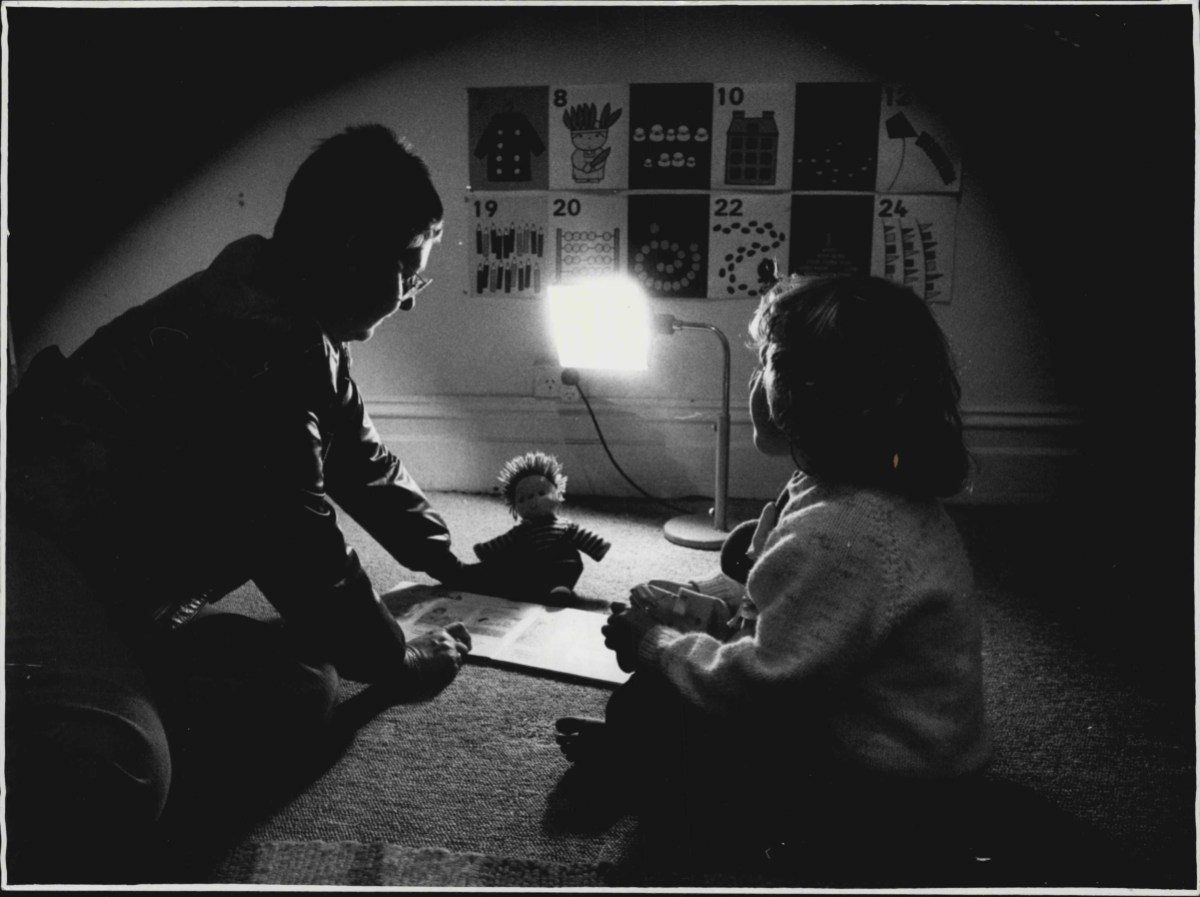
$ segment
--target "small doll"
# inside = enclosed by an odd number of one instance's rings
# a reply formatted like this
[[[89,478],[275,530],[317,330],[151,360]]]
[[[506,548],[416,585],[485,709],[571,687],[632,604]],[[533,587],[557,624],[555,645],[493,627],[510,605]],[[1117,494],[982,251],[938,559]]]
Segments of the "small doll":
[[[477,574],[487,591],[509,598],[534,600],[552,604],[567,604],[575,598],[573,589],[583,570],[582,551],[598,563],[607,553],[612,545],[598,535],[559,518],[557,512],[563,500],[567,479],[557,458],[535,451],[513,458],[505,464],[499,476],[501,494],[517,525],[495,539],[473,546],[480,563]]]

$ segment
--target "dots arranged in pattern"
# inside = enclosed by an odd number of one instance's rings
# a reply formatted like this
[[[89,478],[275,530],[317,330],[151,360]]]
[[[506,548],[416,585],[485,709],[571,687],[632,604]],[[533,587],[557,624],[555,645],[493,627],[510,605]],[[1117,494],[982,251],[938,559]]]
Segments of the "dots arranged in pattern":
[[[699,243],[691,242],[686,245],[679,242],[657,236],[661,230],[660,226],[656,223],[650,225],[651,239],[640,246],[633,256],[633,270],[635,277],[646,286],[660,293],[671,293],[685,289],[699,276],[703,259]]]
[[[776,229],[772,222],[746,221],[713,225],[712,232],[727,235],[738,234],[743,240],[734,250],[724,255],[722,264],[717,271],[717,278],[726,282],[726,293],[735,296],[739,294],[752,297],[759,295],[759,286],[757,282],[757,264],[752,267],[752,275],[746,279],[740,276],[739,271],[744,263],[760,255],[766,255],[779,249],[786,240],[786,234]]]

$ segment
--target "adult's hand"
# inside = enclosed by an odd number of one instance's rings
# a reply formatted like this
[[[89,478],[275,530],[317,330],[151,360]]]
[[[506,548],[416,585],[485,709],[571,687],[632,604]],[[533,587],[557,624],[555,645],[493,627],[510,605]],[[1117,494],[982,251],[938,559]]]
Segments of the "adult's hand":
[[[404,692],[414,697],[430,697],[441,691],[455,678],[471,649],[471,637],[464,623],[455,622],[442,629],[437,629],[410,639],[406,646]]]
[[[613,610],[602,629],[606,646],[615,653],[619,668],[625,672],[633,672],[636,668],[639,647],[643,637],[656,623],[648,614],[636,608],[623,608]]]
[[[490,577],[482,563],[463,563],[457,568],[438,579],[448,588],[471,592],[483,592],[487,593],[489,586],[493,584],[494,577]]]

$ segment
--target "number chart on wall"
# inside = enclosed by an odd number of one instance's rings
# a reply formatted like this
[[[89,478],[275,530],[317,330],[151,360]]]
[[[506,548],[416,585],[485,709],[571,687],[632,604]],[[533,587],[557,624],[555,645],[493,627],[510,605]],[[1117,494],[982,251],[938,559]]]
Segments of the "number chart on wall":
[[[470,183],[465,199],[473,237],[466,296],[538,298],[548,285],[617,272],[634,277],[653,298],[755,299],[761,293],[760,266],[771,258],[785,271],[802,275],[873,274],[906,285],[931,303],[951,302],[956,216],[962,185],[962,158],[952,130],[922,105],[910,86],[861,82],[813,83],[668,83],[481,87],[468,89],[468,144]]]

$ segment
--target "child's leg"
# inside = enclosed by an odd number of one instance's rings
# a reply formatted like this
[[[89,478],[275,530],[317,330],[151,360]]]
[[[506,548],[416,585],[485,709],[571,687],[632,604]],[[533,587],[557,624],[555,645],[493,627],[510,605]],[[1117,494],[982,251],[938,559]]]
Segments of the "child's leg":
[[[558,743],[569,761],[616,770],[643,769],[653,766],[658,758],[682,756],[688,741],[695,733],[696,721],[669,684],[655,674],[638,673],[614,690],[607,704],[604,720],[564,716],[556,722]]]

